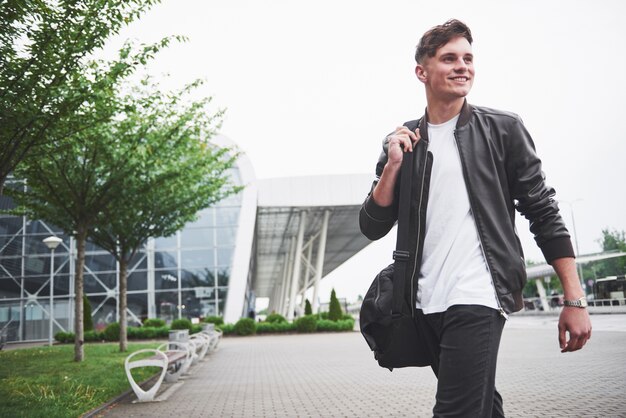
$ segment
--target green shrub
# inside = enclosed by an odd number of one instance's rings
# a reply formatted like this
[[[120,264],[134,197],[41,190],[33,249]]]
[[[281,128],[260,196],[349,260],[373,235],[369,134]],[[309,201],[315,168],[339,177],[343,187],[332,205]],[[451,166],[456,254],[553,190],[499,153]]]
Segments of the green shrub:
[[[85,331],[84,336],[84,340],[87,342],[94,342],[101,341],[104,339],[101,333],[94,330],[90,330],[92,331]]]
[[[208,323],[212,323],[216,325],[220,325],[224,324],[223,318],[219,316],[209,316],[205,318],[204,317],[203,322]]]
[[[225,336],[226,335],[233,334],[234,332],[234,325],[232,324],[224,324],[220,325],[216,325],[216,329],[221,330]]]
[[[266,317],[265,322],[275,323],[286,322],[287,322],[286,318],[281,315],[277,313],[271,313]]]
[[[315,332],[317,328],[317,318],[312,315],[308,315],[297,319],[295,322],[296,328],[299,333],[308,333]]]
[[[190,331],[191,331],[192,327],[192,325],[191,321],[187,318],[183,318],[179,319],[173,320],[170,326],[170,329],[175,330],[182,330],[186,329]]]
[[[120,336],[120,327],[119,323],[115,322],[112,323],[107,325],[103,332],[102,331],[103,336],[106,341],[118,341]]]
[[[165,326],[166,324],[164,320],[159,318],[146,318],[143,322],[143,326],[146,327],[152,327],[157,328]]]
[[[190,334],[194,334],[198,333],[202,331],[202,325],[198,324],[192,324],[192,326],[190,330]]]
[[[305,301],[305,315],[311,315],[312,313],[312,307],[310,302],[307,298]]]
[[[69,343],[73,342],[75,338],[75,334],[70,332],[65,332],[59,331],[61,332],[57,332],[54,336],[55,340],[61,343]]]
[[[328,319],[335,321],[341,319],[343,314],[341,308],[340,304],[336,296],[336,294],[334,289],[332,289],[331,294],[329,308]]]
[[[234,332],[238,335],[245,336],[254,334],[256,331],[256,323],[253,319],[249,318],[241,318],[234,326]]]
[[[294,323],[284,322],[277,322],[273,323],[269,322],[261,322],[256,324],[256,333],[259,334],[276,333],[293,332],[297,329]]]
[[[354,319],[350,317],[349,319],[342,319],[337,321],[333,321],[326,319],[321,319],[317,321],[317,331],[324,332],[329,332],[352,331],[354,328]]]
[[[319,319],[327,320],[329,319],[328,317],[329,313],[326,311],[322,312],[321,311],[318,315]]]
[[[88,298],[87,297],[83,295],[83,328],[84,332],[95,330],[94,329],[92,317],[92,308]]]

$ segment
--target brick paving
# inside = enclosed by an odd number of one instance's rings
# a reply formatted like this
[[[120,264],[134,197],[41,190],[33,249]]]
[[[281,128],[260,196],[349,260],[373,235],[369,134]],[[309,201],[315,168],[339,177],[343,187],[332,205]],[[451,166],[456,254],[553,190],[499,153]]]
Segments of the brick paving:
[[[388,370],[378,367],[360,333],[350,333],[276,336],[228,337],[221,342],[220,349],[194,368],[179,386],[170,391],[165,401],[137,405],[125,400],[98,415],[106,417],[432,417],[436,381],[429,368]],[[505,328],[498,364],[497,386],[503,397],[507,417],[626,417],[626,315],[592,318],[594,329],[592,339],[583,350],[575,353],[561,354],[558,348],[555,317],[513,318]]]

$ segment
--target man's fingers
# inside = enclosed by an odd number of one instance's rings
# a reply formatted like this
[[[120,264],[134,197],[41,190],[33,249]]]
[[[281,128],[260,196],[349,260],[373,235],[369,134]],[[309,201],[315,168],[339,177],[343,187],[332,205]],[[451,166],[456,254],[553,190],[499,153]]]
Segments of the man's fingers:
[[[395,133],[398,134],[402,134],[406,135],[410,138],[411,142],[415,142],[419,139],[415,132],[410,131],[407,127],[403,126],[399,127],[397,127]]]
[[[566,332],[564,327],[562,327],[559,323],[558,331],[558,335],[559,345],[563,353],[566,347]]]

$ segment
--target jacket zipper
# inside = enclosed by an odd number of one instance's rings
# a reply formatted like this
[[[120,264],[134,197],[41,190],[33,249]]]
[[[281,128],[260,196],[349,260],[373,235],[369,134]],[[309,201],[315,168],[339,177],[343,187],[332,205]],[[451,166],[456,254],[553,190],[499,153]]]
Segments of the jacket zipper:
[[[459,156],[461,162],[463,175],[468,194],[471,209],[473,215],[482,254],[491,279],[491,283],[494,290],[495,297],[499,312],[504,318],[508,320],[508,316],[502,307],[492,271],[492,270],[485,252],[483,242],[483,238],[481,230],[478,226],[478,221],[474,215],[476,213],[474,203],[474,197],[467,178],[465,161],[460,146],[456,129],[454,132],[454,136]]]
[[[423,160],[423,169],[422,173],[420,191],[418,208],[417,219],[417,242],[416,253],[414,259],[414,267],[411,276],[411,284],[412,316],[414,317],[415,313],[416,299],[416,292],[414,288],[414,278],[416,271],[418,256],[418,252],[420,244],[421,238],[421,211],[423,200],[423,195],[425,180],[425,175],[426,169],[428,162],[428,141],[424,141],[426,142],[426,148],[424,154],[425,156]]]

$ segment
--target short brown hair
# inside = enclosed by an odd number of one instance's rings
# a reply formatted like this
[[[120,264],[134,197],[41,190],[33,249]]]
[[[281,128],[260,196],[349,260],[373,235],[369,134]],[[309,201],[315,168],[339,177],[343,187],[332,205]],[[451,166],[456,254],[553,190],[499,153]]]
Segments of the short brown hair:
[[[427,31],[422,37],[419,42],[416,49],[415,59],[418,64],[422,64],[423,60],[426,56],[431,57],[435,56],[437,50],[456,37],[464,37],[472,45],[473,39],[469,27],[461,21],[455,19],[451,19],[441,25],[436,26]]]

